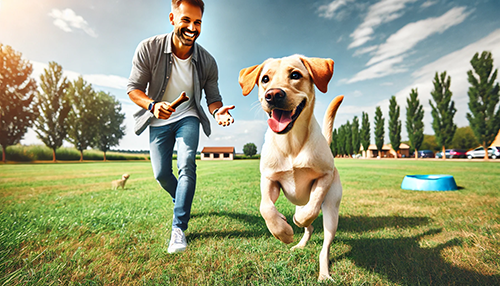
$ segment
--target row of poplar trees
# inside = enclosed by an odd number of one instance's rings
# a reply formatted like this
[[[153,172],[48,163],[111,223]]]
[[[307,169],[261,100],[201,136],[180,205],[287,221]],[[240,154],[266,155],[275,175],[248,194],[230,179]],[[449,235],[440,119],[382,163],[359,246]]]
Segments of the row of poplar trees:
[[[3,152],[2,161],[6,160],[6,146],[18,144],[29,128],[33,128],[40,140],[52,150],[54,163],[56,159],[56,149],[62,146],[64,140],[70,141],[80,153],[80,160],[83,160],[83,151],[89,148],[95,148],[104,152],[104,160],[106,160],[106,152],[113,146],[118,145],[120,139],[125,135],[123,122],[126,116],[121,112],[121,104],[111,94],[101,91],[95,91],[92,86],[80,77],[72,83],[64,76],[62,67],[54,62],[50,62],[48,67],[40,77],[39,86],[31,76],[33,69],[31,64],[22,58],[22,54],[14,50],[10,46],[0,44],[0,143]]]
[[[498,69],[493,70],[493,58],[490,52],[484,51],[480,56],[477,52],[470,61],[473,69],[467,72],[470,85],[468,92],[469,100],[469,111],[466,116],[477,140],[486,150],[494,140],[500,129],[500,106],[498,106],[500,95],[500,85],[496,82]],[[432,125],[438,145],[442,148],[444,154],[446,147],[450,146],[456,131],[457,127],[453,120],[457,110],[452,99],[451,78],[445,71],[440,74],[436,72],[433,82],[434,88],[431,92],[432,99],[429,103],[432,109],[431,114],[433,118]],[[370,144],[370,124],[368,114],[362,111],[362,122],[360,128],[358,117],[334,130],[331,148],[334,155],[344,155],[359,154],[361,146],[367,151]],[[424,140],[423,107],[418,98],[418,90],[413,88],[407,100],[406,113],[406,127],[410,144],[415,150],[415,158]],[[393,149],[398,152],[401,141],[401,133],[400,108],[396,101],[396,97],[392,96],[389,102],[389,138]],[[377,105],[374,120],[374,128],[375,144],[379,153],[382,149],[385,135],[384,126],[385,121],[380,106]],[[485,152],[485,159],[488,159],[488,152]]]

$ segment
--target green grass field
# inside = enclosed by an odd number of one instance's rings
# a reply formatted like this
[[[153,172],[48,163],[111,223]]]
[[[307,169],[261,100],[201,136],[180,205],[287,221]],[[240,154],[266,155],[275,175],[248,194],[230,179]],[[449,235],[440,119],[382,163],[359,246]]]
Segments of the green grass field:
[[[322,215],[314,222],[315,232],[306,249],[294,251],[270,235],[259,212],[259,160],[240,160],[228,162],[198,162],[198,182],[190,225],[186,233],[189,245],[186,252],[173,255],[167,253],[172,213],[171,198],[154,180],[149,162],[68,163],[46,164],[0,164],[0,285],[276,285],[315,285],[319,270],[318,257],[323,238]],[[500,285],[500,163],[476,161],[394,160],[370,160],[336,159],[336,165],[340,172],[344,190],[340,213],[339,229],[331,248],[330,271],[335,281],[324,283],[334,285]],[[419,192],[400,190],[400,183],[406,174],[452,174],[461,190],[451,192]],[[119,178],[124,172],[132,174],[124,190],[111,190],[110,181]],[[291,222],[294,208],[282,195],[277,203],[279,209]],[[301,239],[302,230],[294,226],[296,243]]]

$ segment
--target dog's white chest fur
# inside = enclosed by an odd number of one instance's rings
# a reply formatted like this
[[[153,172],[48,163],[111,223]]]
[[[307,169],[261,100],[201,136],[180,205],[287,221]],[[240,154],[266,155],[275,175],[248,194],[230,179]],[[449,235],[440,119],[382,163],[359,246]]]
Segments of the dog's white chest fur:
[[[307,141],[300,149],[299,154],[288,154],[283,156],[288,149],[283,141],[280,145],[275,142],[285,138],[285,136],[280,135],[276,135],[270,131],[266,137],[266,142],[263,147],[262,153],[261,168],[261,174],[271,180],[279,183],[284,194],[289,201],[296,205],[302,206],[308,203],[311,191],[317,179],[321,178],[328,174],[333,174],[334,166],[334,160],[327,143],[323,136],[319,132],[317,137]],[[292,145],[293,142],[286,142]]]

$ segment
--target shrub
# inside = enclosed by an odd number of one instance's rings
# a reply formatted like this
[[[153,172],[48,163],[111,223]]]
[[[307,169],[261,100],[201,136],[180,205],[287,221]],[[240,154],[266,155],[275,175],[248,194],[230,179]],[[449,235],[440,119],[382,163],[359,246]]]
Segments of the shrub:
[[[34,145],[26,146],[18,144],[6,147],[6,160],[9,161],[25,162],[38,161],[48,161],[52,160],[52,150],[44,145]],[[61,147],[56,150],[56,159],[59,161],[76,161],[80,160],[80,152],[74,148],[68,147]],[[114,152],[106,152],[106,160],[149,160],[149,154],[133,154]],[[84,150],[83,155],[83,160],[99,161],[103,161],[103,152],[96,150]],[[0,149],[0,157],[2,154]]]

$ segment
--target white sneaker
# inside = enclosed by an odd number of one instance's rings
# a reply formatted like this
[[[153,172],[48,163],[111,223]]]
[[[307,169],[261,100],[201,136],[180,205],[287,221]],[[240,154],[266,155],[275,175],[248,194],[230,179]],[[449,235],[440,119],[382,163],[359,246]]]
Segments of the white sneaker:
[[[172,228],[171,238],[170,241],[168,249],[168,253],[172,253],[181,252],[185,250],[187,246],[186,238],[182,230],[178,228]]]

